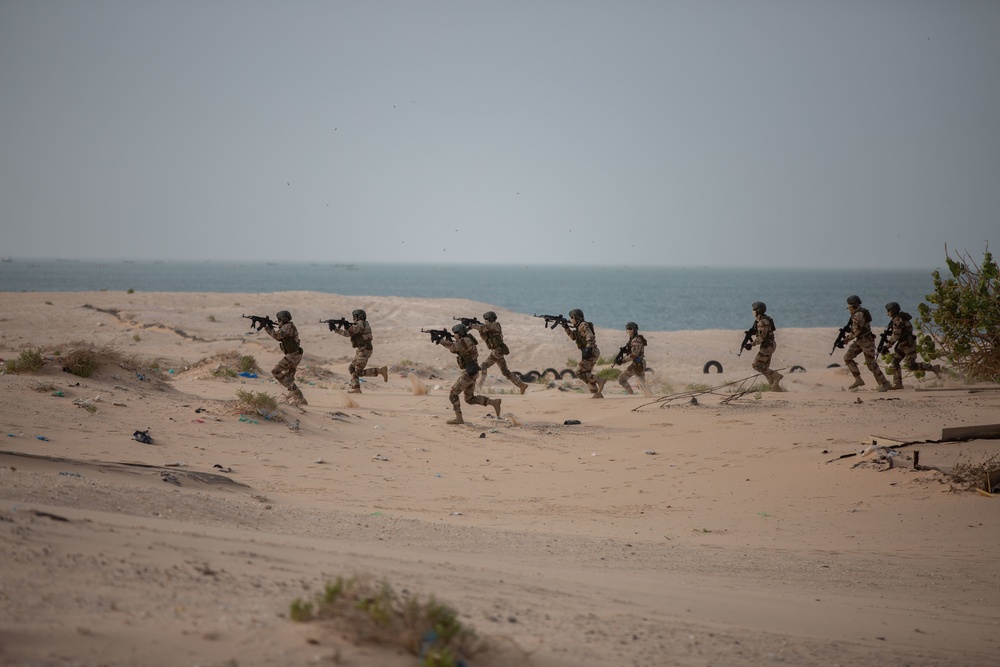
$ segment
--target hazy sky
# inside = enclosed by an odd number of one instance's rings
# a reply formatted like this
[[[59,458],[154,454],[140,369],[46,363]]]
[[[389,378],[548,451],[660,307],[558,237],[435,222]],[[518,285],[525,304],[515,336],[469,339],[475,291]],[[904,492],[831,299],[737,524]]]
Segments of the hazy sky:
[[[16,257],[370,262],[375,261],[920,268],[942,266],[945,244],[979,257],[1000,226],[1000,1],[851,0],[457,1],[0,0],[0,254]]]

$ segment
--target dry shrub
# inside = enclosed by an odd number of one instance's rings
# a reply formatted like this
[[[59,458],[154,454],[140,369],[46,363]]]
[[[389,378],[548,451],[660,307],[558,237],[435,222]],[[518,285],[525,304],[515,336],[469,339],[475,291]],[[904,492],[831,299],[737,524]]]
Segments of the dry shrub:
[[[968,454],[963,454],[965,458],[959,459],[949,473],[953,485],[969,490],[973,490],[977,488],[986,489],[987,474],[1000,469],[1000,453],[983,454],[982,460],[975,463]]]
[[[110,344],[98,347],[86,342],[78,341],[68,344],[69,351],[63,354],[58,355],[63,370],[81,377],[90,377],[97,370],[108,367],[117,367],[130,372],[148,374],[157,377],[160,373],[158,362],[150,362],[135,354],[125,354],[120,351]]]

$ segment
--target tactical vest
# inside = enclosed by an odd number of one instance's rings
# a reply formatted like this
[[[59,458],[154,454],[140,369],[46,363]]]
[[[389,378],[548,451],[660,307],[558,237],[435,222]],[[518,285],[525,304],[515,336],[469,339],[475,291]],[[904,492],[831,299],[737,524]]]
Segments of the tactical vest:
[[[900,312],[898,316],[902,320],[901,330],[898,341],[907,345],[916,345],[916,338],[913,331],[913,326],[911,322],[912,316],[906,312]]]
[[[477,342],[475,338],[468,335],[458,340],[461,341],[468,339],[472,342],[472,346],[467,348],[463,345],[463,350],[457,354],[458,362],[459,367],[464,370],[469,364],[477,363],[478,354],[476,348]]]
[[[773,344],[775,341],[774,336],[774,332],[776,329],[773,319],[769,316],[765,315],[761,315],[761,319],[766,319],[768,323],[769,327],[769,332],[765,338],[761,342],[762,345],[769,344]]]
[[[373,349],[371,341],[372,335],[370,325],[369,326],[366,321],[361,331],[350,336],[351,343],[354,348],[363,348],[369,351]]]
[[[286,354],[291,354],[302,353],[302,349],[298,340],[294,338],[290,337],[284,339],[279,342],[280,349]]]

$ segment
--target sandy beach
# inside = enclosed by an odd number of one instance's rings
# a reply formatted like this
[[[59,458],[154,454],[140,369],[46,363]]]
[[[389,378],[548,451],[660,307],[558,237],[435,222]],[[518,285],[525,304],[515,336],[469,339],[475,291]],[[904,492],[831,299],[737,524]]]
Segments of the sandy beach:
[[[51,359],[37,372],[0,376],[0,560],[0,664],[24,666],[418,665],[419,659],[390,643],[366,641],[334,621],[299,623],[288,618],[292,600],[311,597],[337,576],[373,576],[401,589],[444,601],[495,648],[470,663],[477,666],[740,665],[980,666],[995,663],[1000,634],[998,499],[960,482],[952,473],[1000,460],[1000,439],[937,442],[945,429],[1000,423],[1000,391],[905,374],[905,390],[878,394],[865,368],[866,388],[852,392],[840,351],[829,355],[837,329],[778,329],[774,368],[785,369],[784,392],[707,390],[752,376],[753,351],[736,356],[743,331],[647,332],[650,396],[629,396],[609,381],[604,401],[591,399],[577,380],[538,381],[522,396],[492,368],[484,392],[502,399],[501,419],[484,407],[464,405],[466,424],[452,427],[448,391],[457,374],[454,358],[419,329],[452,327],[452,317],[498,312],[516,371],[575,368],[578,350],[560,329],[548,330],[541,320],[471,301],[349,297],[304,292],[264,293],[0,293],[0,358],[39,348]],[[306,352],[297,376],[308,406],[282,405],[278,420],[246,413],[237,392],[285,393],[269,374],[281,355],[273,339],[249,330],[243,314],[270,315],[291,310]],[[318,321],[346,316],[364,307],[375,334],[371,366],[389,366],[389,379],[367,378],[361,395],[346,393],[351,345]],[[58,355],[85,344],[158,365],[159,373],[137,373],[128,365],[101,365],[89,378],[63,372]],[[220,358],[252,355],[264,371],[256,378],[219,376]],[[611,358],[628,339],[623,329],[596,331],[602,356]],[[134,440],[136,430],[148,431],[152,445]]]

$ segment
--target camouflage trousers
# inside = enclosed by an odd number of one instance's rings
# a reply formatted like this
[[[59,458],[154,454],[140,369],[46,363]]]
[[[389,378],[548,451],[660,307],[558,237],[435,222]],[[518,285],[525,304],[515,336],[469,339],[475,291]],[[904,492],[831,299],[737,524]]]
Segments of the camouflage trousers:
[[[860,377],[860,368],[854,360],[858,355],[863,353],[866,367],[871,371],[876,381],[880,385],[884,385],[887,381],[882,371],[877,364],[874,334],[860,339],[855,339],[850,342],[844,357],[845,364],[854,377]]]
[[[521,378],[510,371],[507,365],[504,354],[498,349],[494,349],[490,353],[489,357],[481,364],[480,377],[481,382],[485,380],[486,376],[486,370],[491,366],[495,364],[505,378],[519,388],[525,384]]]
[[[592,348],[592,353],[589,359],[585,359],[581,358],[576,372],[577,378],[585,382],[592,393],[597,393],[600,387],[595,376],[592,372],[600,356],[600,350],[596,346]]]
[[[463,371],[452,387],[449,395],[449,399],[457,413],[461,413],[460,401],[460,397],[464,396],[465,402],[469,404],[476,404],[484,406],[488,405],[488,398],[481,395],[475,395],[475,385],[478,374],[470,375],[467,372]]]
[[[294,380],[297,368],[303,356],[301,352],[298,353],[285,355],[276,365],[271,372],[274,378],[283,386],[287,389],[294,391],[297,387]]]
[[[777,372],[770,370],[770,364],[773,354],[776,349],[776,344],[772,343],[766,343],[761,345],[757,354],[752,364],[752,368],[759,373],[763,374],[770,383]]]
[[[368,361],[373,354],[372,350],[365,348],[357,348],[355,357],[348,369],[352,377],[351,384],[352,388],[360,389],[360,377],[374,377],[379,375],[378,369],[366,369]]]
[[[645,363],[643,362],[634,361],[619,374],[618,383],[627,390],[631,389],[628,380],[633,377],[636,377],[640,383],[645,383]]]
[[[907,370],[911,371],[933,371],[933,365],[928,363],[916,361],[917,349],[915,345],[907,345],[900,343],[895,348],[892,354],[890,363],[892,370],[894,384],[899,385],[902,383],[902,374],[901,363],[905,362]]]

